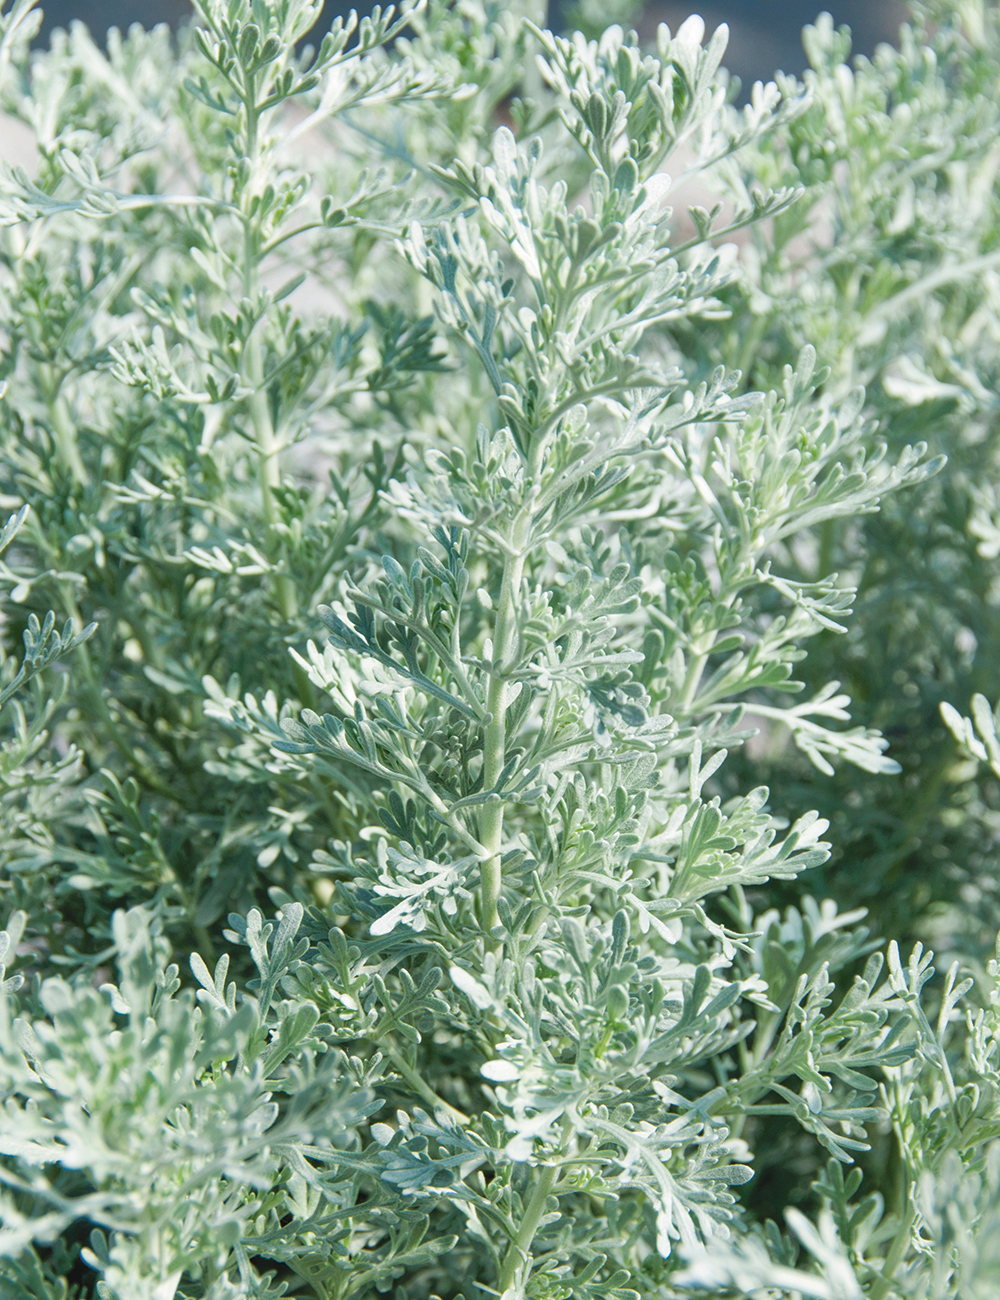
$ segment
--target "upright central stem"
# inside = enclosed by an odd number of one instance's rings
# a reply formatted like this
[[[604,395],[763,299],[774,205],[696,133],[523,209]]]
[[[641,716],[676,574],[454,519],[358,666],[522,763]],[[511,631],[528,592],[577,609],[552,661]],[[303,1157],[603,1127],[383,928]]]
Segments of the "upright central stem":
[[[52,376],[50,386],[49,409],[53,432],[57,448],[72,476],[79,484],[87,485],[90,481],[79,448],[76,431],[66,398],[60,390],[52,367],[42,366],[41,370],[43,374],[47,372]]]
[[[247,379],[256,388],[250,400],[252,418],[259,460],[263,512],[268,527],[272,528],[277,518],[273,489],[280,486],[280,467],[274,431],[263,383],[263,350],[261,336],[262,321],[257,323],[248,341],[247,352]]]
[[[250,411],[258,457],[262,510],[274,554],[281,549],[273,535],[278,519],[274,491],[281,484],[280,441],[276,436],[265,388],[263,339],[264,320],[254,325],[247,340],[245,362],[247,380],[253,391],[250,400]],[[246,150],[252,169],[247,195],[262,189],[258,112],[256,108],[256,80],[248,75],[246,91]],[[244,268],[244,295],[251,302],[255,302],[259,281],[259,257],[257,233],[253,217],[248,213],[244,218],[245,263]],[[298,611],[294,586],[288,574],[277,574],[273,581],[274,594],[283,617],[292,620]]]
[[[684,711],[688,710],[696,698],[701,682],[705,665],[715,639],[715,632],[710,632],[695,639],[680,693],[680,705]]]
[[[274,490],[281,484],[281,471],[279,458],[280,442],[276,437],[264,385],[262,331],[265,322],[261,321],[254,327],[247,344],[247,378],[254,391],[250,399],[250,409],[257,451],[262,507],[262,511],[272,545],[272,554],[280,553],[280,545],[273,535],[278,519]],[[287,620],[293,619],[297,611],[297,602],[293,583],[288,574],[276,574],[273,581],[274,594],[283,617]]]
[[[511,1287],[518,1272],[527,1262],[534,1238],[545,1212],[547,1200],[556,1185],[557,1169],[553,1166],[541,1166],[538,1171],[534,1187],[525,1209],[517,1237],[511,1244],[503,1261],[498,1287],[501,1296]]]
[[[525,516],[515,525],[512,550],[505,560],[498,610],[494,631],[493,652],[494,667],[487,693],[487,708],[491,718],[484,730],[483,791],[490,791],[497,783],[506,761],[506,711],[509,701],[507,674],[517,638],[517,608],[523,575],[530,522]],[[503,833],[504,805],[502,798],[497,794],[485,805],[480,824],[480,840],[492,855],[482,866],[481,909],[483,926],[488,932],[500,923],[497,908],[502,885],[500,853]]]

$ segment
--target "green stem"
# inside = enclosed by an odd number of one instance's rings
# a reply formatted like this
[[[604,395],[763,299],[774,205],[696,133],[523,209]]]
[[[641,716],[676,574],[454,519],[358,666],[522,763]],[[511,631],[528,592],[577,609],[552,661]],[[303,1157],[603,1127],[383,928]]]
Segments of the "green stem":
[[[509,702],[507,673],[510,667],[508,661],[515,647],[517,634],[517,609],[526,556],[529,520],[524,516],[515,527],[513,552],[505,559],[501,590],[494,632],[493,653],[494,667],[487,693],[487,709],[491,718],[484,731],[483,788],[488,792],[496,785],[506,761],[506,710]],[[503,833],[504,802],[498,795],[485,805],[480,824],[480,840],[492,856],[481,867],[481,917],[484,928],[488,933],[500,923],[497,908],[502,886],[500,853]]]
[[[887,1255],[885,1264],[870,1286],[869,1293],[870,1300],[883,1300],[891,1288],[894,1276],[910,1242],[915,1213],[915,1208],[911,1206],[903,1215]]]
[[[58,382],[53,379],[51,393],[48,404],[53,434],[60,457],[72,476],[79,483],[86,486],[89,482],[89,477],[81,456],[73,422],[65,396],[59,390]]]
[[[707,660],[715,640],[715,633],[712,632],[694,641],[681,690],[679,704],[685,714],[694,702],[701,682]]]
[[[271,553],[279,556],[283,548],[274,534],[278,518],[274,492],[281,485],[280,444],[271,417],[264,380],[263,321],[258,321],[253,327],[247,340],[245,359],[246,378],[253,391],[250,400],[250,412],[257,450],[263,514],[269,537]],[[259,115],[256,105],[256,79],[248,74],[245,90],[246,132],[246,153],[252,168],[247,194],[262,188],[260,175]],[[262,255],[253,217],[244,212],[244,296],[251,302],[255,302],[259,281],[259,265]],[[295,588],[289,575],[279,573],[272,578],[272,589],[282,616],[286,622],[294,619],[298,611]]]
[[[747,378],[755,359],[757,350],[769,323],[769,317],[762,315],[756,315],[746,333],[744,342],[738,358],[737,368],[743,377],[745,387],[747,383]]]
[[[511,1286],[519,1270],[529,1263],[531,1246],[545,1211],[547,1199],[555,1187],[558,1170],[553,1166],[542,1166],[539,1170],[537,1179],[523,1216],[518,1234],[508,1249],[503,1262],[497,1289],[502,1296]]]
[[[969,279],[993,268],[1000,260],[1000,249],[994,249],[988,253],[957,263],[946,263],[868,310],[858,340],[859,346],[867,346],[879,337],[878,332],[881,322],[896,313],[903,307],[927,299],[932,292],[945,285]]]
[[[400,1073],[415,1091],[431,1106],[433,1111],[444,1110],[459,1124],[464,1125],[470,1122],[468,1116],[439,1097],[414,1068],[406,1060],[401,1050],[387,1038],[380,1043]]]
[[[263,322],[258,322],[251,333],[247,347],[247,377],[254,390],[249,403],[257,448],[263,515],[272,543],[272,553],[280,554],[281,547],[274,535],[278,517],[274,491],[281,484],[280,444],[275,435],[264,386],[262,341],[260,335]],[[297,613],[297,601],[294,586],[289,575],[278,573],[273,577],[273,590],[283,618],[287,621],[293,620]]]

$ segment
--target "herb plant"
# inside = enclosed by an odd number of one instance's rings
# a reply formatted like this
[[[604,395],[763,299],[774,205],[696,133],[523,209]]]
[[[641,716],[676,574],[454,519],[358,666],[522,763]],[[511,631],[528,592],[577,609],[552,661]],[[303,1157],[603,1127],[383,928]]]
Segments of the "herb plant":
[[[978,464],[988,465],[990,351],[969,323],[990,318],[996,12],[969,4],[920,12],[898,51],[849,73],[846,42],[825,23],[811,30],[812,79],[754,87],[743,109],[721,65],[727,36],[692,18],[647,50],[618,25],[591,40],[552,35],[536,5],[429,1],[342,22],[305,47],[321,6],[308,0],[199,0],[189,31],[110,33],[105,51],[79,26],[33,54],[31,0],[0,14],[3,109],[33,131],[35,171],[8,168],[0,198],[4,634],[0,857],[9,923],[0,937],[0,1293],[23,1300],[298,1296],[566,1300],[749,1295],[923,1300],[993,1295],[1000,1269],[1000,955],[972,977],[866,928],[856,879],[825,878],[827,816],[803,806],[802,762],[826,775],[810,791],[845,823],[849,789],[905,789],[870,700],[853,721],[841,646],[876,634],[894,567],[863,571],[880,519],[932,518],[957,481],[977,503],[975,545],[989,547],[988,476],[969,484],[939,454],[974,410]],[[957,693],[944,719],[968,748],[964,779],[986,793],[1000,753],[986,702],[964,723]],[[951,338],[962,343],[962,393],[924,411]],[[670,205],[671,169],[722,193],[719,206]],[[754,1172],[784,1148],[796,1156],[762,1208]],[[895,196],[897,229],[874,238],[876,182]],[[912,310],[932,293],[945,327],[917,327]],[[982,249],[952,273],[955,241],[972,230]],[[927,919],[914,903],[898,930],[910,941]]]

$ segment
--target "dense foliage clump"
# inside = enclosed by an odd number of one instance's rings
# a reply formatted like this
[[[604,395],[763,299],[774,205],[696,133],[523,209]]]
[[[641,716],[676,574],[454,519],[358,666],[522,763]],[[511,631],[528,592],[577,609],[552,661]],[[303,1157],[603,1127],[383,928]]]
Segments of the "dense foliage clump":
[[[722,67],[727,32],[659,26],[651,46],[578,5],[582,35],[552,35],[534,1],[422,0],[344,23],[304,46],[321,8],[308,0],[200,0],[188,31],[111,33],[104,50],[79,26],[34,54],[31,0],[0,13],[1,107],[34,140],[35,166],[7,169],[0,187],[0,492],[3,496],[0,814],[0,1295],[17,1300],[234,1300],[238,1297],[557,1300],[815,1297],[819,1300],[986,1300],[1000,1285],[1000,964],[990,959],[1000,918],[995,879],[1000,804],[999,675],[1000,12],[982,0],[918,4],[898,47],[849,66],[849,37],[824,17],[804,34],[813,70],[741,93]]]

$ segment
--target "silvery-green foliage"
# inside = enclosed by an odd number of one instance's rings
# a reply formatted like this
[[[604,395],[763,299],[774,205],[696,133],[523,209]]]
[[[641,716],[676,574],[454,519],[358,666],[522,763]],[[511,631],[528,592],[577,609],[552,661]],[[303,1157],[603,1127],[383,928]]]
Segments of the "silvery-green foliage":
[[[82,759],[80,751],[70,743],[59,753],[52,748],[48,728],[66,694],[66,678],[47,699],[41,673],[64,655],[83,646],[96,630],[94,622],[76,632],[70,619],[58,630],[51,609],[40,623],[35,613],[30,615],[22,635],[23,653],[20,659],[0,649],[0,716],[6,727],[0,745],[0,858],[7,873],[32,872],[40,856],[50,855],[55,849],[53,826],[59,812],[79,801],[76,790]],[[15,515],[9,517],[0,532],[0,556],[9,548],[29,513],[25,506]],[[16,948],[26,917],[21,912],[16,934],[9,933],[4,955],[9,958]],[[0,557],[0,580],[15,587],[20,580],[16,572]],[[29,684],[32,701],[28,709],[18,697]]]
[[[919,435],[948,456],[948,468],[918,494],[889,500],[876,518],[823,527],[813,548],[788,548],[781,573],[805,582],[834,569],[860,584],[856,613],[846,638],[821,637],[803,671],[810,691],[837,677],[854,700],[854,717],[891,738],[890,754],[902,766],[902,781],[865,788],[843,772],[832,778],[827,793],[838,849],[834,860],[845,903],[863,902],[888,932],[928,933],[980,952],[991,945],[996,915],[994,871],[997,799],[993,777],[960,761],[937,712],[942,700],[964,710],[974,693],[997,698],[996,553],[996,331],[998,282],[995,144],[999,122],[997,75],[1000,32],[994,4],[919,3],[896,48],[881,46],[871,60],[850,58],[850,36],[823,17],[803,35],[811,66],[805,77],[811,105],[782,132],[770,133],[710,174],[728,204],[739,205],[754,185],[802,186],[803,198],[769,225],[753,227],[739,251],[736,276],[724,299],[735,313],[730,322],[674,336],[690,361],[705,370],[721,362],[742,369],[751,387],[766,387],[807,342],[831,368],[831,398],[862,382],[868,388],[865,414],[880,421],[880,434],[892,449]],[[801,787],[802,767],[775,743],[765,758],[770,781],[784,780],[795,807],[812,806],[816,794]],[[977,920],[954,925],[948,906],[960,888]]]
[[[971,700],[972,717],[963,717],[947,700],[941,704],[941,716],[951,732],[971,758],[979,762],[987,762],[994,774],[1000,774],[1000,742],[997,737],[997,716],[985,696],[976,693]]]
[[[12,173],[5,188],[5,492],[36,507],[22,530],[9,618],[14,625],[50,605],[79,624],[102,612],[76,688],[87,702],[75,730],[92,767],[135,781],[134,799],[90,802],[90,815],[61,830],[61,849],[39,854],[32,867],[60,892],[69,878],[101,899],[151,897],[189,925],[211,924],[253,879],[255,859],[284,833],[273,788],[233,806],[225,783],[206,780],[203,764],[212,745],[202,719],[200,680],[209,670],[255,687],[264,664],[284,665],[295,611],[315,604],[360,533],[374,522],[390,468],[363,414],[371,401],[385,409],[383,439],[428,403],[419,380],[441,367],[429,319],[369,300],[364,262],[373,249],[357,223],[394,206],[405,167],[364,170],[364,145],[308,174],[283,102],[323,83],[328,97],[315,105],[315,123],[346,109],[439,94],[454,82],[378,52],[399,25],[388,18],[336,30],[315,56],[299,60],[292,41],[311,26],[317,10],[300,5],[243,22],[223,8],[203,14],[203,35],[176,59],[166,30],[111,37],[106,54],[79,26],[34,61],[11,64],[4,89],[7,109],[31,125],[39,152],[37,174]],[[283,483],[278,463],[305,434],[319,442],[332,423],[355,452],[331,448],[320,478]],[[354,315],[295,311],[288,303],[306,265]],[[117,851],[131,821],[151,840],[141,858]]]
[[[1000,1204],[997,1069],[1000,962],[991,959],[985,976],[987,1006],[965,1016],[957,1009],[973,980],[958,981],[956,962],[946,975],[933,1024],[919,1007],[921,989],[933,975],[929,957],[915,950],[905,967],[894,945],[889,948],[889,986],[920,1022],[919,1049],[908,1061],[887,1069],[879,1093],[898,1145],[904,1193],[891,1210],[881,1190],[864,1191],[862,1174],[831,1161],[812,1186],[823,1206],[814,1224],[793,1207],[786,1211],[788,1235],[781,1234],[773,1223],[737,1242],[710,1241],[692,1251],[682,1280],[693,1294],[815,1296],[819,1300],[851,1300],[856,1297],[977,1297],[991,1295],[997,1283],[996,1224]]]
[[[311,1257],[307,1226],[288,1232],[287,1211],[297,1204],[303,1225],[311,1218],[309,1183],[317,1177],[301,1153],[307,1138],[318,1166],[344,1141],[377,1104],[359,1062],[350,1063],[316,1037],[318,1010],[308,1002],[276,1002],[266,994],[237,1004],[237,985],[226,981],[228,957],[221,958],[212,977],[197,954],[190,963],[200,985],[197,1007],[191,990],[180,992],[179,968],[166,962],[166,945],[140,910],[115,913],[114,935],[118,982],[94,987],[49,977],[36,990],[34,1016],[19,1018],[8,994],[2,1011],[4,1126],[0,1146],[6,1159],[3,1255],[17,1258],[31,1241],[48,1241],[80,1219],[95,1225],[82,1257],[104,1280],[100,1295],[173,1296],[183,1273],[200,1284],[199,1294],[223,1297],[239,1293],[230,1283],[237,1275],[249,1295],[259,1280],[249,1260],[257,1237],[271,1238],[284,1218],[280,1258]],[[287,941],[280,927],[272,939],[258,923],[257,957],[264,973],[280,961]],[[291,1140],[302,1173],[293,1173],[285,1146]],[[292,929],[302,910],[289,909],[283,929]],[[336,1251],[336,1229],[325,1247]],[[281,1068],[294,1053],[294,1067]]]
[[[339,23],[313,48],[301,46],[320,9],[308,0],[203,0],[187,33],[112,33],[105,51],[80,27],[30,56],[31,8],[19,2],[2,20],[3,107],[34,132],[37,168],[7,171],[0,194],[1,490],[21,511],[4,530],[4,619],[25,653],[4,670],[4,890],[14,911],[1,939],[0,1283],[11,1296],[159,1300],[269,1296],[619,1300],[756,1293],[915,1299],[985,1293],[992,1263],[975,1238],[996,1219],[997,966],[978,990],[953,965],[935,987],[930,953],[899,954],[831,900],[774,908],[829,858],[828,819],[751,780],[748,740],[790,738],[816,770],[887,787],[899,765],[812,647],[845,638],[856,593],[832,566],[830,537],[854,539],[886,502],[918,500],[942,465],[919,421],[878,426],[881,375],[909,288],[837,331],[835,269],[813,291],[770,267],[780,343],[757,362],[772,324],[746,326],[766,291],[723,239],[742,231],[811,231],[823,179],[776,164],[830,109],[842,51],[822,24],[828,83],[759,86],[739,112],[721,65],[726,39],[693,18],[644,49],[620,26],[569,39],[545,31],[539,5],[430,1]],[[779,1124],[809,1153],[780,1227],[755,1212],[755,1173]],[[731,211],[672,213],[670,169],[717,176],[737,195]],[[897,1183],[862,1165],[874,1141],[895,1154]],[[906,376],[935,364],[929,335],[915,334]]]

